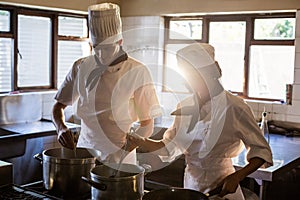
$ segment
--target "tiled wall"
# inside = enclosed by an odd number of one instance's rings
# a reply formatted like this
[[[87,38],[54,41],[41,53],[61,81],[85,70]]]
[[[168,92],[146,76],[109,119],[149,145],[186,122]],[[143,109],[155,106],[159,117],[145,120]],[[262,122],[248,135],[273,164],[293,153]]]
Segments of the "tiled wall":
[[[54,97],[56,93],[55,91],[48,91],[50,92],[45,92],[41,93],[43,102],[42,103],[43,108],[42,111],[42,118],[45,119],[51,119],[51,115],[53,106],[56,101],[55,101]],[[65,110],[65,116],[67,121],[71,121],[72,115],[73,117],[73,112],[72,107],[68,106]]]

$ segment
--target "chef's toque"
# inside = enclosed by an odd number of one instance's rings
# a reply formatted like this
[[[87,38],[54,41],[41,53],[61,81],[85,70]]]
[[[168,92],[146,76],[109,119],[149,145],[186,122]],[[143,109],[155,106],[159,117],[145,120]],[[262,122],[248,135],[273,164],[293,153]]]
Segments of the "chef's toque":
[[[94,47],[95,46],[101,44],[111,44],[116,42],[122,39],[122,24],[120,14],[120,9],[118,5],[111,3],[101,3],[103,4],[92,5],[88,7],[88,12],[89,24],[91,39]]]
[[[216,79],[221,77],[221,71],[219,67],[217,62],[215,60],[215,52],[214,47],[209,44],[205,43],[193,43],[195,44],[188,45],[188,46],[181,49],[177,52],[177,59],[179,64],[179,68],[185,68],[185,64],[188,64],[192,66],[202,74],[205,75],[204,78],[214,78]]]

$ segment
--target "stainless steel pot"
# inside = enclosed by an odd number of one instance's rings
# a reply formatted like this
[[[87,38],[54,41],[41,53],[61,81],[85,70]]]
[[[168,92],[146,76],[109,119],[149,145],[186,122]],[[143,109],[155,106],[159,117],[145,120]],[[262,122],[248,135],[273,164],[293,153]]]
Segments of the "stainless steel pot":
[[[43,180],[45,188],[63,196],[66,197],[76,196],[90,192],[90,185],[85,182],[80,178],[83,176],[88,176],[92,168],[96,166],[96,159],[101,156],[101,152],[93,149],[83,148],[77,148],[74,150],[63,148],[57,148],[53,149],[44,150],[42,154],[42,159],[40,158],[42,162],[43,168]],[[39,156],[35,156],[36,159]]]
[[[91,192],[92,196],[92,200],[138,200],[142,199],[144,191],[144,177],[145,169],[140,166],[129,164],[122,164],[120,167],[120,172],[118,176],[114,176],[118,165],[117,163],[113,163],[109,164],[101,165],[93,168],[90,173],[91,179],[85,177],[81,177],[92,186]]]

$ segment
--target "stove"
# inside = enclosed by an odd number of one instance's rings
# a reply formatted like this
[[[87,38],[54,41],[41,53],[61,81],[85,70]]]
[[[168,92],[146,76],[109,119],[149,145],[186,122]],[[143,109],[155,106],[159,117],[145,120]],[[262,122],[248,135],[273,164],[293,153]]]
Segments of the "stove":
[[[0,199],[3,200],[15,200],[19,199],[34,200],[58,200],[57,198],[50,196],[46,194],[41,193],[27,188],[13,184],[8,184],[10,185],[5,185],[0,187]]]
[[[43,184],[43,181],[39,181],[35,182],[24,185],[9,184],[2,186],[0,186],[0,200],[19,200],[17,199],[28,200],[91,200],[91,195],[90,193],[82,195],[83,196],[69,197],[65,197],[55,193],[52,191],[46,190]],[[169,187],[152,181],[146,180],[145,183],[145,188],[144,192],[146,193],[151,190],[155,189],[159,189]]]
[[[0,199],[3,200],[15,200],[20,199],[25,200],[90,200],[91,196],[90,191],[86,194],[78,196],[63,196],[52,191],[47,190],[43,185],[43,181],[38,181],[36,182],[31,183],[24,185],[10,184],[4,185],[0,187]]]
[[[90,200],[91,198],[91,193],[89,192],[85,194],[77,196],[64,196],[53,191],[52,191],[45,189],[44,184],[43,186],[43,181],[39,181],[31,183],[24,185],[21,186],[27,190],[33,191],[45,195],[50,198],[56,200]]]

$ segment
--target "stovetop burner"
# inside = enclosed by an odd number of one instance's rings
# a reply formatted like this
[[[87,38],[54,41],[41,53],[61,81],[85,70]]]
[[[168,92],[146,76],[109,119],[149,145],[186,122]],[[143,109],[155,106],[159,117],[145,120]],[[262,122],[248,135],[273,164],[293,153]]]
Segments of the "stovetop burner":
[[[8,185],[2,186],[0,189],[0,199],[3,200],[15,200],[19,199],[34,200],[51,200],[56,199],[44,194],[22,187],[17,185],[11,184],[10,184]]]
[[[44,188],[43,181],[38,181],[36,182],[31,183],[21,186],[29,190],[38,192],[43,194],[49,197],[50,197],[55,200],[89,200],[91,199],[91,195],[90,192],[86,194],[78,196],[78,195],[74,197],[74,196],[67,197],[63,196],[60,194],[55,193],[54,191],[50,191]]]

